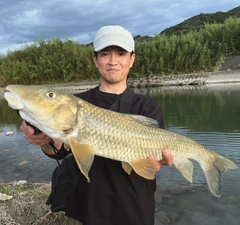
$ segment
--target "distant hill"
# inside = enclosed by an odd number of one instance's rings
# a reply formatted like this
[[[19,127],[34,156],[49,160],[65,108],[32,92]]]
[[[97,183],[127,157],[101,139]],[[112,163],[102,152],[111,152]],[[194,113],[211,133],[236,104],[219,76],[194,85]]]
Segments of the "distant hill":
[[[196,16],[194,16],[188,19],[181,23],[166,29],[161,32],[160,34],[165,34],[169,36],[174,34],[177,35],[186,33],[191,30],[198,30],[203,27],[206,23],[210,24],[217,23],[219,24],[224,23],[225,20],[230,17],[240,17],[240,6],[226,12],[207,13],[207,14],[202,13]]]
[[[207,14],[202,13],[196,16],[194,16],[188,19],[181,23],[166,29],[161,32],[160,34],[166,34],[167,36],[174,35],[172,34],[178,35],[182,33],[186,33],[191,30],[198,30],[203,27],[206,23],[211,24],[216,23],[221,24],[219,23],[224,23],[227,18],[232,17],[240,17],[240,6],[226,12],[206,13]],[[138,35],[134,37],[135,42],[136,41],[147,41],[153,37],[147,36],[142,36]]]

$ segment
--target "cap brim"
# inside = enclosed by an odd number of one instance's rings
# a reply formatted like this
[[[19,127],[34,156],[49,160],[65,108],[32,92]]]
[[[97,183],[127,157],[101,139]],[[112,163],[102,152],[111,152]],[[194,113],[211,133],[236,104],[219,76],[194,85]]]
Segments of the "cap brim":
[[[117,43],[114,41],[107,41],[109,42],[105,42],[101,44],[100,43],[97,47],[96,45],[94,51],[95,51],[97,52],[102,50],[107,47],[112,46],[116,46],[120,47],[129,52],[135,51],[132,49],[133,48],[127,45]]]

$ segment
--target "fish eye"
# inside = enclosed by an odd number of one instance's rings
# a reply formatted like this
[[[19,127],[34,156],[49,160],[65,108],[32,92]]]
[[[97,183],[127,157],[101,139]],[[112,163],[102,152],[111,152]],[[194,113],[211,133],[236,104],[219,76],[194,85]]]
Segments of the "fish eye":
[[[47,95],[49,98],[54,98],[56,96],[54,92],[48,92]]]

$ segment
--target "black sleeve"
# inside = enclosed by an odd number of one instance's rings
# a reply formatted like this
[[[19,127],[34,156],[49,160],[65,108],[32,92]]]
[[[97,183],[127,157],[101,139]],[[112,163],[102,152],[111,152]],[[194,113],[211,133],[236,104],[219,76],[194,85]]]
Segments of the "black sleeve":
[[[157,122],[158,120],[159,127],[163,129],[164,129],[164,122],[162,110],[160,106],[156,100],[154,99],[153,98],[151,102],[150,100],[149,109],[149,110],[147,114],[146,115],[146,116],[156,120]]]
[[[162,110],[159,104],[156,100],[152,98],[147,96],[141,95],[136,94],[133,98],[132,103],[131,113],[134,114],[142,115],[153,119],[157,121],[159,125],[160,128],[164,129],[164,122]]]
[[[62,144],[61,148],[58,150],[56,154],[52,155],[47,154],[42,150],[44,154],[51,158],[60,160],[64,158],[71,153],[71,150],[69,151],[65,149],[64,144]]]

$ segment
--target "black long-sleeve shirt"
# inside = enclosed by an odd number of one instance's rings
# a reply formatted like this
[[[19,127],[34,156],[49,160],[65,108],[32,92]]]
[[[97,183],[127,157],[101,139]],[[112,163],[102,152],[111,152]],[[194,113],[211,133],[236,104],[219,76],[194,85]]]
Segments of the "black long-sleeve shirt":
[[[66,216],[74,218],[80,221],[85,225],[154,225],[154,215],[155,207],[154,194],[156,187],[156,180],[147,180],[138,175],[133,170],[129,176],[122,168],[121,162],[97,156],[95,156],[94,161],[89,173],[91,180],[89,184],[84,176],[79,171],[79,177],[78,182],[71,193],[69,193],[69,198],[66,209]],[[130,114],[134,114],[143,115],[154,119],[158,121],[159,127],[163,128],[164,126],[162,112],[160,107],[156,100],[152,98],[143,95],[135,94],[132,99]],[[100,91],[98,87],[91,90],[75,95],[99,107],[108,109],[119,96],[116,94],[105,93]],[[61,155],[68,153],[62,149]]]

